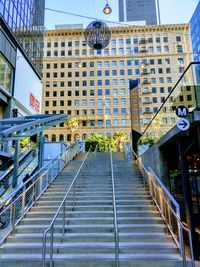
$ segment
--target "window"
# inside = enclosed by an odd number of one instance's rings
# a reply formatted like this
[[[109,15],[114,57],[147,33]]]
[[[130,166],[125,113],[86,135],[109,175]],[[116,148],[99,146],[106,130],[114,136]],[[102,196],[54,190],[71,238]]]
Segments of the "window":
[[[118,99],[113,99],[113,105],[118,105]]]
[[[191,95],[187,95],[187,101],[192,101],[192,96]]]
[[[111,114],[110,109],[106,109],[106,115],[110,115]]]
[[[113,94],[114,96],[118,95],[118,90],[117,89],[113,89]]]
[[[117,70],[112,70],[112,76],[117,76]]]
[[[57,91],[53,91],[53,97],[57,97]]]
[[[123,45],[123,39],[119,39],[118,42],[119,45]]]
[[[168,37],[163,37],[163,42],[168,42]]]
[[[177,52],[178,53],[182,53],[183,51],[182,45],[178,45],[176,46]]]
[[[98,113],[97,111],[98,115],[102,115],[103,114],[103,110],[102,109],[98,109]]]
[[[165,99],[165,97],[161,97],[160,99],[161,103],[164,103]]]
[[[167,77],[167,83],[172,83],[172,78],[171,77]]]
[[[95,105],[95,101],[93,100],[94,99],[90,100],[90,106],[94,106]]]
[[[153,107],[153,112],[156,113],[157,113],[158,109],[158,107]]]
[[[98,99],[98,101],[97,101],[99,106],[102,106],[103,104],[103,100],[102,99]]]
[[[102,71],[97,71],[97,75],[98,77],[102,76]]]
[[[121,110],[121,114],[124,115],[126,114],[126,108],[122,108]]]
[[[109,70],[105,70],[105,76],[109,76]]]
[[[98,89],[98,95],[102,95],[102,89]]]
[[[90,67],[94,67],[94,62],[90,62]]]
[[[110,95],[110,89],[105,89],[105,95]]]
[[[124,49],[123,48],[119,48],[119,54],[123,55],[124,53]]]
[[[82,93],[83,96],[87,96],[87,90],[83,90]]]
[[[95,121],[91,120],[90,122],[90,126],[95,126]]]
[[[68,91],[68,96],[72,96],[72,92],[70,91]]]
[[[178,58],[178,63],[180,64],[184,64],[184,59],[182,58]]]
[[[159,78],[159,83],[164,83],[164,78],[162,77]]]
[[[105,105],[109,106],[110,104],[110,99],[106,99],[105,101]]]
[[[127,60],[127,66],[132,66],[132,61],[131,60]]]
[[[162,68],[158,68],[158,74],[162,74],[163,73],[163,69]]]
[[[114,126],[118,126],[119,124],[119,120],[115,119],[114,122]]]
[[[87,72],[85,71],[82,72],[82,77],[87,77]]]
[[[127,39],[126,40],[126,44],[131,44],[131,39],[129,38]]]
[[[68,68],[72,68],[72,63],[68,63]]]
[[[176,42],[180,42],[181,40],[181,36],[176,36]]]
[[[97,83],[98,86],[102,86],[102,80],[98,80]]]
[[[82,81],[82,86],[87,86],[87,81]]]
[[[157,103],[157,97],[153,97],[152,99],[153,103]]]
[[[117,79],[113,79],[112,82],[113,85],[117,85],[118,84]]]
[[[110,80],[106,79],[105,82],[105,86],[109,86],[110,84]]]
[[[90,96],[94,96],[94,90],[90,90]]]
[[[125,89],[123,88],[120,89],[120,94],[123,95],[125,95]]]
[[[79,91],[77,90],[75,90],[75,96],[79,96]]]
[[[169,46],[164,46],[164,52],[169,52]]]
[[[114,55],[116,55],[116,48],[112,48],[111,50],[111,54]]]
[[[118,115],[118,109],[116,108],[113,109],[113,114],[116,115]]]
[[[48,97],[50,96],[49,90],[48,92],[47,90],[45,96]]]
[[[80,104],[79,100],[75,100],[75,106],[79,106]]]
[[[150,59],[149,63],[150,61],[150,65],[154,65],[155,64],[154,59]]]
[[[140,69],[135,69],[135,73],[136,75],[140,75]]]
[[[179,73],[183,73],[184,71],[184,67],[179,67]]]
[[[82,100],[82,106],[87,106],[87,100]]]
[[[112,65],[113,67],[117,66],[117,61],[112,61]]]
[[[160,66],[162,63],[162,59],[158,59],[158,61],[157,61]]]
[[[150,70],[150,74],[155,74],[155,69],[153,68],[151,69]]]
[[[75,81],[75,87],[79,87],[79,81]]]
[[[160,43],[160,37],[156,37],[156,43]]]
[[[110,120],[106,120],[106,126],[111,126],[111,121]]]
[[[122,59],[119,63],[119,64],[122,68],[124,65],[124,61]]]
[[[138,38],[134,38],[133,41],[134,44],[138,44]]]
[[[95,84],[94,80],[90,80],[90,86],[94,86]]]
[[[123,98],[121,100],[121,105],[126,105],[126,100],[127,99]]]
[[[134,47],[134,53],[138,53],[139,51],[138,47]]]
[[[164,93],[165,92],[164,87],[160,87],[160,93]]]
[[[132,69],[128,69],[127,73],[128,75],[132,75]]]
[[[122,121],[122,126],[126,126],[127,124],[127,120],[126,119],[122,119],[121,123]]]
[[[72,51],[70,50],[68,50],[68,56],[72,56]]]
[[[123,85],[121,86],[125,85],[125,79],[120,79],[120,85]]]
[[[103,126],[103,120],[98,120],[98,126]]]
[[[112,45],[116,45],[116,40],[114,39],[112,39],[111,42]]]
[[[169,73],[167,74],[171,73],[171,69],[170,68],[166,68],[166,73]]]
[[[156,49],[157,52],[161,52],[161,46],[157,46]]]
[[[104,63],[104,67],[109,67],[109,61],[105,61]]]

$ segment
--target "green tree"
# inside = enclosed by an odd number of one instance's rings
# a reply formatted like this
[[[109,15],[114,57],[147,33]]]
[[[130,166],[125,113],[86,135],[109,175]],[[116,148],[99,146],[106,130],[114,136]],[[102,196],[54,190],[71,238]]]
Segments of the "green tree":
[[[78,119],[76,117],[72,117],[66,121],[67,130],[68,128],[71,134],[72,137],[74,132],[74,131],[78,129],[79,123]]]
[[[115,143],[113,139],[109,137],[103,137],[96,135],[92,135],[86,140],[85,145],[86,151],[88,151],[90,147],[93,152],[95,148],[98,143],[98,151],[103,152],[114,151],[112,152],[116,151]]]
[[[116,132],[113,136],[114,139],[117,147],[117,151],[121,152],[122,150],[123,152],[123,144],[127,136],[127,133],[122,131],[118,131],[120,132]]]

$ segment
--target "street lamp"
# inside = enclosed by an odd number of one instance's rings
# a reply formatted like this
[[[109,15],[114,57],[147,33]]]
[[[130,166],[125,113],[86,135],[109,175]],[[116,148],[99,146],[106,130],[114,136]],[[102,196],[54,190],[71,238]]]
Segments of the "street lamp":
[[[108,3],[108,0],[106,1],[106,5],[103,10],[104,14],[109,14],[113,11],[112,10]]]

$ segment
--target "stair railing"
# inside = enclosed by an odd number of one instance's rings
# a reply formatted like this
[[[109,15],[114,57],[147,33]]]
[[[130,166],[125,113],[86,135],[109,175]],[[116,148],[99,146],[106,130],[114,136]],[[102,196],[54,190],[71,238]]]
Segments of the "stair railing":
[[[75,208],[76,200],[76,183],[78,179],[82,177],[81,171],[82,172],[84,177],[85,171],[84,169],[87,169],[89,165],[89,157],[90,149],[89,149],[81,165],[67,191],[62,201],[53,218],[50,224],[47,228],[43,233],[43,240],[42,261],[42,266],[44,267],[46,266],[47,248],[47,236],[48,232],[50,234],[49,249],[49,267],[53,267],[53,260],[54,240],[55,224],[56,224],[58,216],[61,215],[62,217],[62,234],[61,243],[63,238],[63,237],[66,232],[65,228],[67,223],[66,220],[66,205],[67,197],[68,199],[70,193],[72,193],[73,201],[73,205],[72,210],[76,209]],[[57,247],[57,253],[59,249]]]
[[[9,196],[4,202],[0,203],[0,207],[2,211],[0,213],[0,223],[1,221],[0,230],[0,243],[4,242],[8,235],[15,232],[15,228],[32,206],[36,204],[37,201],[44,192],[51,184],[58,175],[67,164],[71,160],[72,160],[75,155],[79,153],[79,147],[77,144],[73,147],[65,149],[62,153],[49,162],[32,176],[24,183],[19,187],[11,194]]]
[[[114,226],[115,242],[115,267],[119,267],[119,243],[118,228],[117,217],[117,213],[115,191],[114,173],[113,168],[113,162],[112,153],[110,150],[110,156],[111,168],[112,184],[112,190],[113,206],[114,222]]]
[[[161,181],[159,177],[155,174],[151,168],[146,169],[134,151],[132,150],[134,162],[141,174],[146,179],[146,183],[148,184],[152,198],[160,213],[166,225],[169,232],[172,236],[175,243],[179,249],[180,254],[183,260],[183,267],[187,266],[186,251],[186,244],[183,237],[183,233],[186,233],[188,235],[190,254],[191,266],[194,267],[195,265],[192,242],[191,231],[186,227],[182,224],[180,217],[180,209],[179,205]]]

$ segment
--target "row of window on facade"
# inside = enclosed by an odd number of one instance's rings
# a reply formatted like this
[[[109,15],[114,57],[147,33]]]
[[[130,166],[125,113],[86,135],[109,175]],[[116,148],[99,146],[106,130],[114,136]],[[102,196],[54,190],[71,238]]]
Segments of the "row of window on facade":
[[[56,50],[52,51],[46,51],[46,57],[55,57],[62,56],[60,57],[71,56],[81,56],[79,55],[85,56],[89,56],[87,55],[94,56],[96,52],[97,55],[129,55],[141,53],[170,53],[168,52],[175,53],[173,52],[179,53],[183,53],[183,46],[181,45],[176,45],[176,51],[174,51],[173,47],[169,48],[169,46],[157,46],[155,47],[151,46],[138,48],[140,47],[135,47],[133,48],[129,47],[125,49],[124,48],[120,48],[116,49],[117,48],[111,48],[110,50],[107,48],[103,50],[104,51],[100,50],[95,51],[91,49],[89,51],[85,49],[83,49],[80,54],[80,50],[68,50],[67,52],[64,50],[59,50],[61,51]]]
[[[128,45],[133,44],[137,44],[156,43],[160,43],[162,42],[167,43],[168,41],[168,37],[166,36],[153,36],[144,38],[146,37],[135,38],[137,37],[131,38],[121,38],[111,39],[110,45],[114,46],[118,44],[119,45],[124,45],[124,44]],[[87,45],[85,41],[79,41],[75,40],[67,41],[62,41],[62,39],[59,43],[59,41],[51,41],[53,42],[47,41],[46,45],[48,49],[49,48],[53,47],[55,48],[62,47],[71,47],[75,46],[76,47],[85,46]],[[174,36],[174,40],[171,41],[181,42],[182,39],[180,35],[178,36]]]
[[[113,70],[107,70],[101,71],[103,70],[91,71],[85,71],[79,72],[81,71],[69,72],[52,72],[54,73],[46,72],[45,78],[63,78],[67,77],[70,78],[75,77],[73,78],[78,78],[83,77],[81,78],[88,77],[100,77],[104,76],[107,77],[112,76],[116,76],[120,75],[121,76],[129,75],[152,74],[169,74],[171,73],[171,69],[170,67],[164,68],[158,67],[160,68],[152,68],[146,69],[148,68],[143,68],[142,70],[138,69],[133,70],[131,69],[123,70],[125,69]],[[178,67],[179,74],[184,72],[184,67],[180,66],[182,67]]]
[[[53,107],[54,106],[74,106],[96,106],[94,105],[103,106],[103,105],[110,106],[111,104],[114,105],[126,105],[127,103],[127,99],[125,98],[121,98],[121,100],[117,99],[113,99],[112,103],[110,99],[106,99],[105,102],[103,99],[99,99],[95,100],[94,99],[86,100],[87,99],[81,100],[70,100],[64,101],[65,100],[56,101],[58,100],[49,101],[45,101],[45,105],[46,107],[50,106],[51,103]]]
[[[171,64],[171,62],[170,58],[160,58],[156,59],[133,59],[121,60],[115,61],[117,60],[107,61],[109,60],[103,61],[99,61],[93,62],[95,61],[85,62],[86,61],[78,62],[73,62],[63,63],[65,62],[57,63],[46,63],[46,69],[48,69],[55,68],[53,69],[62,68],[69,68],[67,69],[74,68],[80,68],[80,66],[83,68],[94,68],[99,67],[97,68],[106,67],[104,68],[111,67],[115,67],[120,66],[118,67],[131,66],[142,66],[147,64],[152,65],[158,65],[167,64]],[[183,64],[185,60],[184,61],[184,57],[180,57],[176,59],[175,58],[177,64]]]
[[[45,83],[45,87],[47,88],[54,87],[54,88],[59,86],[60,87],[78,87],[83,86],[81,87],[92,86],[90,87],[97,86],[119,86],[123,86],[127,85],[128,87],[128,82],[130,81],[123,79],[116,79],[108,80],[110,79],[107,79],[103,80],[96,80],[98,81],[92,80],[89,81],[85,80],[81,82],[79,81],[70,81],[66,82],[64,81],[56,82],[58,81],[47,82]],[[158,78],[145,78],[141,79],[137,78],[139,84],[148,84],[153,83],[151,84],[162,83],[160,84],[168,83],[172,83],[172,77],[160,77]]]
[[[72,90],[64,91],[46,91],[45,93],[45,97],[55,97],[76,96],[93,96],[97,95],[99,96],[103,95],[107,96],[111,95],[118,96],[116,95],[123,96],[127,94],[129,95],[129,90],[124,88],[120,88],[122,89],[115,89],[109,90],[111,89],[106,89],[86,90],[76,90],[70,91]]]

